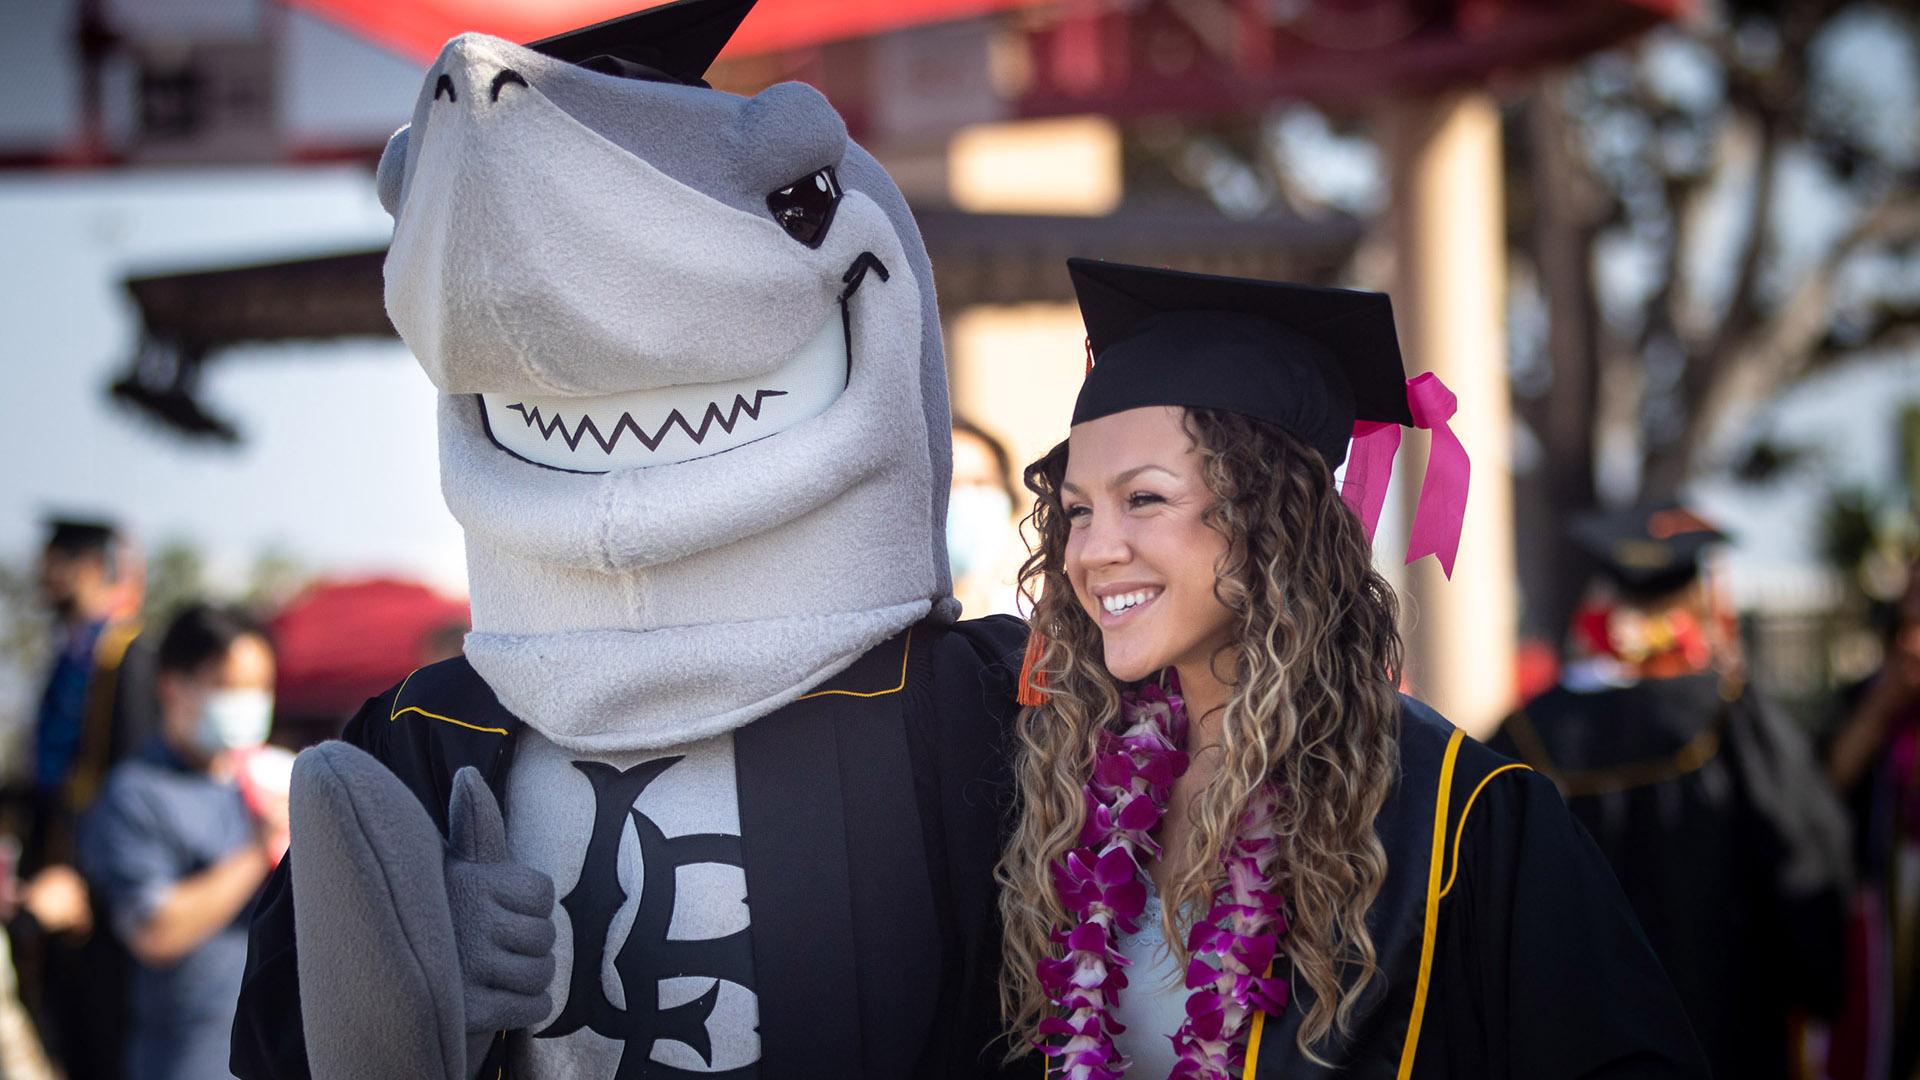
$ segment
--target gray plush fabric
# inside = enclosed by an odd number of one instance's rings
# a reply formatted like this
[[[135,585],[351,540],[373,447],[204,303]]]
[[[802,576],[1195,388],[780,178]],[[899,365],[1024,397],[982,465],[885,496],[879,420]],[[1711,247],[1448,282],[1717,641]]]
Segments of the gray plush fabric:
[[[954,618],[943,538],[949,458],[945,369],[929,262],[902,195],[815,90],[783,84],[751,98],[593,73],[480,34],[452,40],[425,77],[412,122],[390,141],[375,183],[397,226],[385,269],[388,314],[441,395],[438,413],[444,498],[466,532],[474,628],[465,652],[503,704],[531,726],[508,778],[515,809],[511,832],[473,776],[458,777],[451,814],[456,852],[449,858],[416,802],[372,760],[343,746],[318,755],[296,793],[296,902],[306,1029],[316,1077],[458,1076],[496,1028],[542,1027],[562,1012],[575,947],[569,909],[554,907],[552,881],[618,889],[630,909],[647,890],[632,852],[585,867],[600,808],[586,777],[674,758],[631,809],[667,837],[738,835],[730,731],[787,703],[930,612]],[[849,354],[845,386],[826,408],[763,424],[764,435],[720,453],[570,471],[533,465],[494,443],[479,394],[500,395],[496,423],[517,395],[564,400],[765,379],[844,316]],[[679,1068],[748,1066],[759,1057],[757,1000],[746,984],[687,976],[659,980],[658,998],[715,993],[707,1047],[656,1047],[654,1060]],[[743,872],[712,856],[677,871],[668,941],[737,937],[746,918]],[[831,166],[844,193],[817,248],[795,241],[770,215],[767,196]],[[626,1052],[600,1031],[577,1027],[518,1049],[529,1075],[581,1075]]]
[[[467,1033],[452,918],[441,872],[445,849],[438,830],[410,791],[386,768],[365,752],[338,741],[304,751],[295,762],[290,801],[293,847],[299,854],[291,864],[302,1018],[312,1075],[318,1080],[466,1079]]]
[[[552,952],[558,971],[549,1012],[526,1026],[535,1037],[513,1040],[509,1071],[520,1078],[616,1077],[623,1057],[641,1057],[691,1075],[751,1068],[760,1059],[759,1002],[750,978],[739,980],[727,942],[748,928],[752,916],[743,866],[737,854],[676,864],[664,880],[652,880],[646,860],[674,860],[672,845],[682,837],[738,837],[740,826],[732,733],[662,752],[614,753],[593,758],[595,772],[650,775],[628,810],[632,818],[611,861],[589,862],[592,829],[601,801],[577,755],[530,731],[518,740],[504,801],[512,810],[507,839],[512,858],[550,877],[559,896],[576,900],[554,911],[559,933]],[[701,1049],[670,1038],[640,1052],[574,1021],[597,1014],[601,1001],[619,1008],[671,1007],[711,992],[716,999],[704,1025],[710,1043]],[[582,901],[576,890],[620,897],[620,909],[604,941],[583,940],[580,918],[592,919],[593,901]],[[673,941],[676,971],[644,975],[620,971],[622,954],[637,948],[657,957]],[[640,921],[641,900],[657,889],[671,892],[673,913],[665,926]],[[577,1002],[579,962],[603,945],[593,991]],[[766,1062],[760,1075],[775,1075],[774,1063]]]
[[[425,79],[410,128],[391,142],[379,178],[398,210],[387,270],[387,306],[395,324],[439,390],[443,494],[467,534],[474,627],[466,654],[508,708],[560,745],[583,753],[658,748],[723,732],[774,710],[931,610],[954,617],[943,539],[949,440],[945,373],[929,264],[903,198],[815,90],[787,83],[751,97],[601,75],[480,34],[452,40]],[[507,454],[486,435],[477,393],[585,396],[749,378],[776,370],[829,319],[838,319],[845,275],[868,252],[889,274],[869,273],[849,302],[851,363],[846,390],[824,413],[729,451],[676,464],[592,474],[544,469]],[[834,165],[845,193],[818,249],[791,239],[766,210],[768,192]],[[455,101],[433,92],[442,72],[454,83]],[[491,92],[506,67],[526,80]]]
[[[497,1031],[523,1028],[546,1017],[552,1004],[548,989],[555,971],[554,885],[550,876],[509,859],[506,830],[498,804],[477,770],[467,766],[456,775],[449,810],[450,849],[444,864],[448,904],[461,973],[469,1063],[479,1063]]]

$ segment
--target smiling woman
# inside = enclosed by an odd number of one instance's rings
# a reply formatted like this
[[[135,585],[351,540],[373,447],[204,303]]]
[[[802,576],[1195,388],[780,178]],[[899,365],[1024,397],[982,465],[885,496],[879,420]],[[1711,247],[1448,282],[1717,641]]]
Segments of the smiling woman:
[[[1404,379],[1385,296],[1073,260],[1071,264],[1094,357],[1068,439],[1026,471],[1039,545],[1021,576],[1034,608],[1016,772],[1022,806],[999,872],[1006,929],[1002,991],[1016,1049],[1041,1044],[1056,1074],[1072,1078],[1442,1077],[1705,1076],[1686,1019],[1609,874],[1548,783],[1473,743],[1399,688],[1401,652],[1393,590],[1372,567],[1366,492],[1341,493],[1332,478],[1354,440],[1434,417],[1422,403],[1445,389]]]
[[[1059,487],[1068,528],[1064,561],[1076,601],[1092,616],[1102,635],[1105,666],[1116,679],[1136,682],[1169,665],[1185,673],[1182,682],[1191,698],[1208,682],[1218,683],[1209,660],[1230,641],[1232,616],[1215,591],[1215,567],[1227,551],[1226,537],[1207,522],[1214,501],[1202,476],[1202,460],[1186,427],[1184,410],[1160,405],[1089,421],[1074,433],[1079,452],[1068,459]]]

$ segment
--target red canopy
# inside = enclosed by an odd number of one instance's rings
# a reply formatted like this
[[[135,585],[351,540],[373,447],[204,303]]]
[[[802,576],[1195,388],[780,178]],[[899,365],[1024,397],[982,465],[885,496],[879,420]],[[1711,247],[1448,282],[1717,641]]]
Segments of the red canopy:
[[[423,664],[441,658],[436,652],[437,638],[468,627],[469,613],[466,603],[444,597],[423,585],[389,578],[342,582],[325,582],[309,587],[287,604],[270,624],[278,654],[277,711],[289,717],[346,717],[369,698],[391,687]]]
[[[362,36],[424,63],[432,60],[449,38],[466,31],[479,31],[516,42],[531,41],[655,5],[645,0],[284,0]],[[722,56],[736,57],[805,47],[919,25],[973,17],[1005,9],[1035,5],[1047,0],[762,0],[730,42]]]

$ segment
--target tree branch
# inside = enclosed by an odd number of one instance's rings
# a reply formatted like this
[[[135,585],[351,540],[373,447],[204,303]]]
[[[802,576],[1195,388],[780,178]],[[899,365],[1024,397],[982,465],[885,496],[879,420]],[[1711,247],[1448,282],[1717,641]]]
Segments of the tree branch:
[[[1754,118],[1758,128],[1758,143],[1754,156],[1754,174],[1744,228],[1743,247],[1738,268],[1719,327],[1709,340],[1703,353],[1710,363],[1717,362],[1732,343],[1751,331],[1759,319],[1758,281],[1772,233],[1773,199],[1780,144],[1780,118],[1769,111],[1757,111]]]
[[[1809,372],[1823,351],[1818,347],[1831,321],[1833,288],[1844,265],[1870,242],[1904,242],[1920,239],[1920,192],[1902,188],[1885,196],[1880,203],[1865,213],[1806,276],[1768,320],[1727,351],[1728,358],[1695,409],[1687,437],[1686,458],[1691,465],[1719,423],[1734,410],[1756,403],[1788,382]]]

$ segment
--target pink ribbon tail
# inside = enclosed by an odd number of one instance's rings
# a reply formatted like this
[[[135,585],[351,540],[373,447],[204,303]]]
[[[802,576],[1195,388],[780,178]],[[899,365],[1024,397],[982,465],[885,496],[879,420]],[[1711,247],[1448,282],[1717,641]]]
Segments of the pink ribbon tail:
[[[1361,521],[1369,543],[1373,540],[1389,488],[1394,460],[1401,438],[1400,425],[1388,422],[1359,421],[1354,426],[1341,495]]]
[[[1457,398],[1436,375],[1427,372],[1407,382],[1408,402],[1415,426],[1433,431],[1429,459],[1411,526],[1407,557],[1409,564],[1431,553],[1439,559],[1444,574],[1450,579],[1458,551],[1470,481],[1470,462],[1465,449],[1447,423],[1457,412]]]

